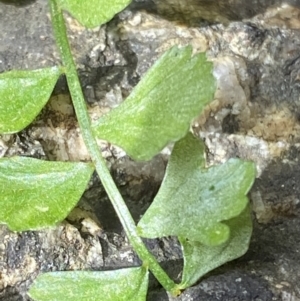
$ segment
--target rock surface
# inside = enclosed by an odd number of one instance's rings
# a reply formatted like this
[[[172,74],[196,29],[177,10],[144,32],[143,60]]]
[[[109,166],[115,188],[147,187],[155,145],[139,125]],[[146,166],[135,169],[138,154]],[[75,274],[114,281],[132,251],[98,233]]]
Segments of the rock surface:
[[[67,15],[70,39],[92,120],[119,104],[130,92],[140,78],[163,52],[173,45],[192,45],[195,52],[207,50],[207,55],[214,63],[214,73],[218,82],[218,89],[214,100],[194,123],[193,132],[206,140],[208,165],[224,162],[232,156],[256,161],[258,177],[249,195],[252,203],[254,216],[254,232],[249,250],[245,256],[210,273],[197,285],[188,289],[178,298],[169,297],[153,279],[148,300],[191,300],[226,301],[238,300],[293,301],[300,300],[299,273],[300,269],[299,234],[300,225],[299,212],[299,121],[299,86],[300,12],[297,7],[299,1],[294,1],[292,6],[278,2],[279,6],[270,6],[277,1],[271,1],[251,15],[252,19],[230,22],[231,18],[217,10],[219,18],[212,21],[227,21],[226,25],[218,24],[210,25],[197,19],[197,26],[183,25],[181,20],[176,19],[178,14],[165,15],[163,9],[149,9],[149,2],[136,0],[132,7],[125,10],[106,25],[92,30],[87,30]],[[138,265],[139,261],[125,237],[96,175],[92,180],[79,205],[62,224],[52,229],[32,232],[12,233],[3,225],[0,229],[0,300],[30,300],[26,294],[29,285],[40,272],[59,270],[82,269],[92,269],[99,270],[114,267]],[[54,160],[85,160],[89,158],[81,139],[70,101],[65,94],[67,90],[65,82],[62,78],[46,108],[32,125],[17,135],[3,135],[0,140],[0,156],[10,156],[19,154]],[[31,69],[60,64],[58,53],[53,40],[47,4],[45,0],[39,0],[27,6],[17,7],[0,3],[0,72],[15,69]],[[98,141],[118,185],[136,220],[145,212],[160,185],[166,164],[166,155],[161,155],[146,163],[134,163],[119,149]],[[166,239],[161,242],[147,241],[148,245],[174,278],[178,277],[181,266],[179,245],[172,239]],[[160,1],[152,1],[158,6]]]

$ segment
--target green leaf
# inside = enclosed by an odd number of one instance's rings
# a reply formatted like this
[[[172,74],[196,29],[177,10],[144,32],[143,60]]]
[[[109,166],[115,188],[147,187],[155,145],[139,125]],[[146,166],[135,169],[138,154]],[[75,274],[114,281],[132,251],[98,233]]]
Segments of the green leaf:
[[[224,164],[212,167],[208,169],[203,168],[203,151],[204,147],[201,141],[195,138],[189,133],[186,137],[176,143],[170,158],[167,168],[164,180],[158,193],[153,202],[140,221],[138,227],[139,234],[143,237],[154,238],[172,235],[186,238],[192,241],[197,241],[207,245],[217,245],[225,242],[229,238],[230,230],[226,223],[221,222],[239,215],[243,211],[248,202],[246,195],[250,188],[255,178],[255,165],[251,162],[247,162],[236,159],[231,159]]]
[[[113,18],[115,14],[116,14],[125,8],[132,0],[91,0],[87,1],[77,0],[57,0],[58,4],[64,9],[71,13],[82,25],[86,27],[91,28],[101,25],[107,22]]]
[[[130,268],[111,271],[97,272],[82,271],[66,272],[56,272],[43,274],[37,278],[31,287],[29,293],[30,297],[39,301],[113,301],[145,301],[148,287],[148,270],[142,267],[137,268]]]
[[[198,242],[188,241],[183,238],[179,238],[182,245],[184,261],[184,266],[182,280],[180,287],[182,289],[186,288],[194,284],[201,277],[210,271],[218,267],[227,262],[237,258],[245,254],[248,249],[252,231],[252,224],[249,205],[240,215],[236,217],[224,222],[230,229],[230,237],[228,241],[218,246],[207,246]]]
[[[201,111],[208,102],[213,99],[215,88],[215,82],[212,72],[212,63],[207,61],[204,53],[198,54],[192,57],[192,47],[185,47],[180,49],[173,47],[162,56],[147,73],[135,88],[128,98],[119,106],[100,118],[94,126],[96,135],[100,138],[108,141],[121,147],[133,158],[137,160],[149,160],[160,151],[171,141],[176,141],[184,136],[188,132],[191,120],[195,117],[199,115]]]
[[[39,113],[48,100],[60,74],[60,70],[56,67],[48,68],[31,71],[11,71],[0,74],[0,133],[12,133],[20,131],[30,124]]]
[[[91,164],[82,163],[60,162],[49,162],[25,157],[1,158],[0,161],[0,223],[6,223],[11,230],[17,231],[30,230],[51,226],[64,219],[71,210],[76,204],[83,193],[94,169]]]

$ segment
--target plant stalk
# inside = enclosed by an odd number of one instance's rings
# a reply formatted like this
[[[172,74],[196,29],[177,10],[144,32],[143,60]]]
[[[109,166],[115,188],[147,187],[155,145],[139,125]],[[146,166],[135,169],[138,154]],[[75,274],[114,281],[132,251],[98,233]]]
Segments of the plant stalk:
[[[138,235],[135,223],[115,183],[112,178],[100,151],[93,133],[90,120],[78,76],[76,68],[70,48],[67,36],[65,23],[62,11],[58,5],[56,0],[50,0],[50,4],[53,30],[56,42],[59,49],[69,89],[82,135],[86,146],[102,183],[119,218],[127,236],[134,249],[142,261],[146,264],[157,279],[165,289],[175,295],[179,293],[177,286],[169,277],[161,267],[153,255],[148,250],[145,246],[142,240]]]

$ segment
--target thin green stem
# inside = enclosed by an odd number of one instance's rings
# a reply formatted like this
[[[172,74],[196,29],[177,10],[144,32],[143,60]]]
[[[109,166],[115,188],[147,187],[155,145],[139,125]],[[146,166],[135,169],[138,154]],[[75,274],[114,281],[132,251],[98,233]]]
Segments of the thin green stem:
[[[76,68],[70,49],[66,32],[65,24],[61,8],[57,4],[56,0],[50,0],[52,23],[56,42],[60,51],[62,62],[65,69],[65,74],[80,128],[83,138],[92,160],[95,164],[96,170],[107,193],[119,218],[130,242],[140,258],[148,267],[164,288],[174,294],[178,293],[177,286],[168,276],[145,246],[142,240],[138,235],[135,223],[117,187],[112,178],[100,151],[92,131],[90,119],[87,110],[86,105],[79,80]]]

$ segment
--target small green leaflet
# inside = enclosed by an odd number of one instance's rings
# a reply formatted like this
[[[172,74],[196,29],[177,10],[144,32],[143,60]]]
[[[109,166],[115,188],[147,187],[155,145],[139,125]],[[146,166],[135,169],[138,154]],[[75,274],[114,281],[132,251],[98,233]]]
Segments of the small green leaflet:
[[[24,157],[0,158],[0,223],[7,224],[10,229],[16,231],[33,230],[50,226],[64,219],[76,204],[79,200],[84,191],[94,169],[92,164],[68,162],[50,162]]]
[[[127,99],[119,106],[100,118],[94,126],[95,132],[98,138],[106,140],[123,148],[127,154],[136,160],[148,160],[158,153],[171,141],[176,141],[185,136],[189,129],[191,120],[200,114],[201,111],[208,102],[212,100],[215,90],[215,80],[212,74],[213,63],[207,61],[204,53],[202,53],[192,56],[192,48],[188,46],[183,48],[173,47],[162,56],[153,66],[142,79]]]
[[[60,74],[60,70],[56,67],[48,68],[31,71],[11,71],[0,74],[0,133],[12,133],[20,131],[30,124],[39,113],[49,99],[51,94]]]
[[[195,138],[189,133],[187,136],[176,143],[172,152],[163,182],[160,189],[153,202],[140,221],[138,225],[138,230],[141,237],[153,238],[173,235],[186,238],[191,241],[195,241],[200,242],[206,245],[213,246],[226,242],[230,236],[230,229],[227,224],[223,222],[239,215],[246,208],[248,201],[246,195],[251,187],[255,178],[255,167],[254,163],[235,159],[231,159],[224,164],[212,167],[208,169],[203,168],[204,161],[203,156],[203,151],[204,147],[201,141]]]
[[[35,300],[40,301],[125,301],[145,301],[148,287],[148,270],[142,266],[137,268],[129,268],[111,271],[96,272],[83,271],[61,272],[48,273],[40,275],[35,281],[31,287],[28,295]]]
[[[216,246],[207,246],[198,242],[188,241],[183,238],[179,238],[182,246],[184,261],[184,266],[181,285],[179,285],[181,289],[187,288],[195,283],[201,277],[210,271],[218,267],[227,262],[237,258],[245,254],[248,249],[252,231],[252,224],[249,206],[247,206],[245,210],[238,216],[224,222],[230,228],[230,236],[228,241],[223,244]]]
[[[86,27],[91,28],[101,25],[111,20],[114,16],[116,14],[128,6],[131,0],[91,0],[87,1],[77,0],[57,0],[58,4],[64,9],[71,13],[82,25]]]

